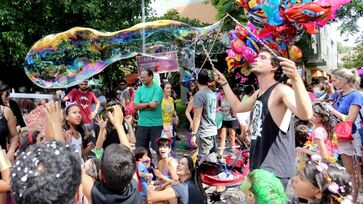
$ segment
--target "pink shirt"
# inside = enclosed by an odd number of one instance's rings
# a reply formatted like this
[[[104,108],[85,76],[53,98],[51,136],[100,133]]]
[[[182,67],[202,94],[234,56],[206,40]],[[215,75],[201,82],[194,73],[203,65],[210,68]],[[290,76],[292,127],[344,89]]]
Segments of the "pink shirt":
[[[91,124],[93,121],[87,117],[91,114],[92,110],[92,103],[97,103],[98,101],[97,97],[91,92],[90,91],[82,92],[80,90],[76,89],[72,89],[67,95],[71,102],[76,102],[80,108],[81,109],[83,122],[85,124]]]
[[[326,129],[323,127],[316,127],[311,134],[311,138],[313,142],[313,144],[315,139],[318,139],[323,140],[329,155],[331,156],[333,155],[332,142],[328,137],[328,133]]]

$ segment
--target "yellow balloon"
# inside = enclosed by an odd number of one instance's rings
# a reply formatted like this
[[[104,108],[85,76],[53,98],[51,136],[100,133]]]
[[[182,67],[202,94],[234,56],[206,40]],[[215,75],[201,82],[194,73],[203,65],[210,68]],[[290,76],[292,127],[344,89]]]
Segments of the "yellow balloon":
[[[302,52],[298,46],[294,45],[290,46],[288,51],[289,55],[289,58],[293,61],[299,61],[302,57],[303,56]]]

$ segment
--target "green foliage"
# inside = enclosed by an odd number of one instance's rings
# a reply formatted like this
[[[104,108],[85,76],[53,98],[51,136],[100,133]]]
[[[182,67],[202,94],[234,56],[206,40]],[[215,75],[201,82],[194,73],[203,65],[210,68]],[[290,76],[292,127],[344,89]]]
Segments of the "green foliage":
[[[339,55],[340,54],[348,52],[351,48],[344,45],[343,43],[339,42],[338,43],[337,47],[338,51]]]
[[[363,67],[363,44],[359,44],[353,51],[352,54],[346,56],[342,59],[344,63],[344,67],[346,68],[353,69],[357,69]]]
[[[2,73],[7,72],[23,72],[23,65],[24,59],[31,46],[38,40],[47,35],[64,31],[76,26],[89,27],[102,31],[115,31],[130,27],[140,21],[141,11],[141,0],[110,0],[106,1],[100,0],[31,0],[2,0],[0,8],[0,63]],[[150,4],[151,0],[145,0],[146,8]],[[146,14],[151,13],[147,9]],[[106,72],[112,69],[107,69]]]
[[[363,1],[361,0],[352,0],[349,4],[344,6],[337,11],[337,19],[341,21],[342,21],[342,23],[340,27],[341,33],[351,33],[349,34],[357,33],[359,28],[357,24],[358,19],[362,17],[363,17]]]
[[[220,19],[227,15],[227,13],[234,17],[235,18],[244,25],[247,21],[244,13],[244,9],[237,4],[236,1],[232,0],[210,0],[210,2],[217,10],[217,19]],[[228,31],[234,28],[236,24],[235,23],[231,18],[226,18],[223,29],[224,31]]]

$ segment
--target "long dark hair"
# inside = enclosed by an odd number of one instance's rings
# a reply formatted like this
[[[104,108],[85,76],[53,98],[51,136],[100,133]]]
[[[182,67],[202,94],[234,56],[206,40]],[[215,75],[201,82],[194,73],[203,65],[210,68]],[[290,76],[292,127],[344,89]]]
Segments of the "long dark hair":
[[[82,119],[80,124],[76,126],[76,130],[81,134],[82,140],[87,139],[90,135],[89,131],[85,128],[83,123],[83,119]],[[63,128],[65,130],[70,130],[71,128],[71,126],[66,119],[64,119]],[[65,115],[68,115],[71,108],[76,106],[79,107],[76,103],[70,105],[65,108]]]
[[[4,92],[9,91],[9,89],[10,87],[1,81],[0,82],[0,105],[4,105],[5,107],[5,105],[2,99],[2,96]]]
[[[189,180],[194,180],[195,175],[195,171],[194,164],[192,157],[188,155],[185,155],[181,158],[186,158],[188,162],[188,168],[190,172],[190,178],[187,180],[191,179]]]

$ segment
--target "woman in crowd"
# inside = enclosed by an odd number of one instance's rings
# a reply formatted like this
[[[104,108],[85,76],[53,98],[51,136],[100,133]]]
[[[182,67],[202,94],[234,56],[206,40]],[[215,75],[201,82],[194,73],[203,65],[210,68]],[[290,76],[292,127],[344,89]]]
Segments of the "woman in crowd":
[[[2,149],[6,150],[9,160],[12,161],[14,160],[14,154],[16,149],[17,143],[17,134],[18,136],[16,125],[16,120],[11,109],[10,108],[6,106],[0,105],[0,144]],[[10,145],[8,147],[8,143],[9,141]]]
[[[239,127],[239,124],[235,116],[235,113],[233,113],[231,105],[228,102],[224,94],[223,89],[220,89],[221,97],[221,108],[220,108],[223,114],[223,117],[222,126],[220,130],[220,147],[219,154],[223,156],[224,148],[225,150],[227,131],[230,139],[230,144],[231,148],[235,148],[235,139],[236,129],[240,128]]]
[[[173,129],[173,124],[177,124],[178,122],[178,117],[175,108],[174,104],[174,100],[171,96],[172,92],[171,82],[166,82],[161,85],[161,89],[162,88],[164,93],[162,101],[162,106],[161,104],[162,110],[163,128],[164,132],[169,136],[167,137],[173,138],[174,143],[173,143],[175,147],[175,138],[173,134],[174,130]]]
[[[356,90],[359,80],[359,78],[355,71],[347,70],[349,69],[333,69],[331,76],[332,83],[337,90],[332,96],[333,103],[333,107],[331,109],[332,113],[341,121],[350,121],[354,122],[356,119],[362,106],[363,102],[362,96],[360,92]],[[361,172],[359,162],[357,157],[361,157],[361,143],[359,134],[357,132],[353,134],[353,141],[338,141],[339,153],[342,159],[344,167],[346,168],[351,178],[353,185],[353,201],[356,202],[358,195],[358,191],[360,184],[361,176]]]
[[[298,175],[292,179],[292,186],[294,190],[294,195],[308,200],[310,203],[333,204],[343,203],[348,204],[353,203],[353,199],[351,195],[352,189],[352,184],[350,180],[349,175],[345,168],[337,163],[326,163],[322,161],[320,155],[314,155],[310,160],[306,161],[303,167],[298,171]]]
[[[194,165],[191,156],[183,156],[180,160],[177,166],[177,170],[176,172],[179,177],[179,183],[169,185],[163,189],[157,191],[154,185],[149,185],[147,195],[148,201],[155,202],[167,201],[171,200],[175,201],[180,204],[201,204],[206,203],[201,193],[198,189],[193,181],[194,175]]]
[[[0,96],[1,94],[0,101],[0,105],[6,106],[10,108],[12,111],[16,119],[16,122],[17,126],[24,127],[26,126],[23,118],[22,113],[16,101],[12,100],[10,100],[10,87],[2,82],[1,80],[0,83]]]

